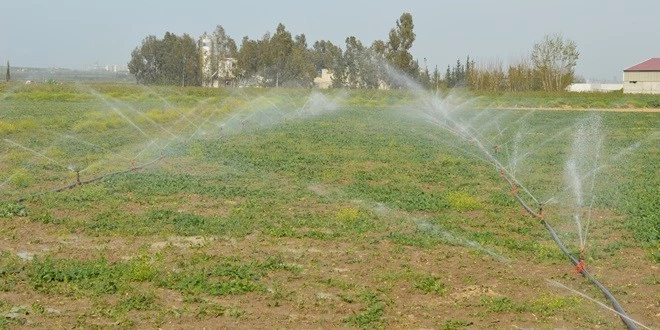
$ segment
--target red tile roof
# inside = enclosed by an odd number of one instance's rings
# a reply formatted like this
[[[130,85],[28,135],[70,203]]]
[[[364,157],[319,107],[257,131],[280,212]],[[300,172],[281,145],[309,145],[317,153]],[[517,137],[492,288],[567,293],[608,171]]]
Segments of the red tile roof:
[[[650,59],[628,68],[623,71],[660,71],[660,58],[650,58]]]

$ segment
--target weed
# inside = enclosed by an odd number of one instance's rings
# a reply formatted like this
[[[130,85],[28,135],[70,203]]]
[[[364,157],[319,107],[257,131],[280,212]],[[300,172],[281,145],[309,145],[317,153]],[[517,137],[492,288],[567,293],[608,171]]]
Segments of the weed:
[[[226,307],[222,305],[214,303],[204,303],[199,305],[195,312],[195,317],[199,319],[203,319],[216,318],[222,316],[229,316],[234,318],[238,318],[244,314],[243,310],[236,308]]]
[[[453,330],[464,329],[470,326],[474,323],[473,322],[457,320],[446,320],[442,325],[440,329],[445,330]]]
[[[9,218],[16,216],[22,217],[27,216],[27,210],[24,204],[17,203],[13,203],[1,202],[0,205],[0,217]]]
[[[441,296],[447,293],[447,289],[444,283],[440,282],[440,279],[437,277],[426,275],[418,277],[415,281],[413,285],[415,289],[419,290],[426,294],[435,294]]]
[[[353,326],[361,328],[382,328],[386,326],[386,322],[383,318],[385,311],[385,304],[377,293],[366,291],[359,296],[365,305],[365,308],[359,313],[352,315],[345,319],[345,322]]]
[[[579,300],[575,297],[559,297],[541,296],[541,297],[521,302],[515,302],[511,299],[507,297],[494,298],[490,297],[481,299],[481,305],[485,307],[487,312],[496,313],[506,313],[510,312],[525,313],[532,313],[544,317],[549,317],[555,315],[562,310],[576,306]]]
[[[480,208],[480,204],[478,200],[466,192],[449,192],[447,195],[447,200],[451,208],[461,211],[466,211],[475,210]]]
[[[33,313],[37,314],[38,315],[42,315],[44,314],[46,310],[44,306],[41,304],[37,302],[33,302],[30,306]]]
[[[135,310],[138,311],[142,311],[155,310],[161,307],[159,305],[157,302],[157,298],[155,295],[148,293],[137,293],[133,294],[119,302],[116,307],[120,312],[124,313]]]

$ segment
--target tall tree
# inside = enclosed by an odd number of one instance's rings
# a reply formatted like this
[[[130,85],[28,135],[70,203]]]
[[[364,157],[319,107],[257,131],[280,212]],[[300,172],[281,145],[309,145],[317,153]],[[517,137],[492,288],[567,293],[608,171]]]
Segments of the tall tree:
[[[448,64],[445,74],[445,79],[444,79],[446,86],[444,87],[450,88],[454,86],[453,80],[450,67]]]
[[[285,83],[299,87],[311,87],[315,76],[316,76],[316,69],[312,57],[312,52],[307,47],[307,42],[304,34],[295,36],[291,53],[286,62],[284,73],[284,81]]]
[[[539,87],[535,78],[533,67],[530,62],[530,58],[528,56],[515,60],[509,64],[507,75],[508,85],[508,89],[511,91],[529,91],[538,89]]]
[[[385,42],[381,40],[375,40],[369,49],[370,59],[370,65],[375,69],[376,73],[376,80],[377,80],[375,88],[380,88],[381,84],[385,84],[389,80],[386,74],[387,70],[387,46]]]
[[[436,65],[434,70],[431,82],[436,92],[439,90],[441,80],[441,76],[437,65]]]
[[[335,55],[333,60],[331,69],[332,73],[332,88],[343,88],[348,87],[347,75],[348,73],[348,64],[346,61],[346,57],[344,53],[340,49],[339,53]]]
[[[331,41],[322,40],[321,41],[317,41],[313,44],[311,52],[312,52],[312,60],[316,70],[319,72],[323,69],[332,69],[334,66],[334,61],[341,55],[342,51],[339,47],[334,45]]]
[[[346,79],[347,87],[352,88],[358,88],[362,87],[361,82],[359,60],[361,55],[364,51],[364,47],[362,43],[356,38],[353,36],[349,36],[351,37],[346,38],[346,49],[344,53],[344,62],[346,65]]]
[[[6,81],[9,82],[11,77],[10,76],[10,66],[9,61],[7,61],[6,76]]]
[[[269,49],[270,60],[272,65],[268,73],[270,80],[274,82],[276,87],[280,85],[280,79],[284,78],[285,68],[293,49],[293,40],[290,32],[288,32],[283,24],[279,23],[275,32],[270,40]]]
[[[224,29],[221,25],[217,25],[213,33],[213,40],[216,46],[215,54],[219,59],[232,58],[236,56],[237,50],[237,46],[234,40],[228,35],[226,33]]]
[[[419,65],[415,65],[413,58],[409,51],[412,46],[416,36],[413,30],[414,28],[413,19],[411,14],[406,12],[402,14],[400,18],[396,22],[396,27],[392,29],[389,34],[389,39],[387,43],[388,52],[387,57],[393,65],[393,66],[414,77],[418,74],[417,69]]]
[[[156,84],[158,73],[158,65],[156,60],[157,54],[156,49],[158,46],[158,40],[155,36],[151,35],[143,39],[141,46],[135,48],[131,54],[131,60],[128,64],[129,72],[135,76],[138,83],[145,84]]]
[[[259,46],[257,40],[252,40],[245,36],[242,40],[240,48],[236,56],[237,64],[234,70],[234,74],[241,80],[256,74],[260,66],[259,63],[259,52],[258,48]]]
[[[375,40],[370,47],[373,52],[378,55],[384,58],[386,57],[387,53],[387,46],[384,41],[380,40]]]
[[[144,39],[141,46],[135,48],[131,54],[131,61],[128,63],[129,71],[136,76],[138,83],[147,84],[172,85],[179,85],[188,86],[201,84],[200,71],[200,57],[195,40],[186,34],[180,37],[172,33],[166,32],[162,40],[160,40],[154,36],[149,36]]]
[[[560,34],[545,35],[542,41],[534,44],[531,55],[532,63],[545,91],[559,91],[565,89],[572,81],[574,77],[574,68],[577,63],[579,55],[576,43],[569,39],[565,38]]]
[[[201,78],[199,74],[200,70],[200,65],[196,41],[188,34],[183,34],[183,36],[179,37],[178,44],[178,52],[180,52],[182,66],[181,70],[182,74],[182,79],[181,86],[199,86],[201,83]]]
[[[353,88],[377,88],[379,83],[377,62],[374,59],[373,53],[362,44],[358,39],[353,36],[346,38],[346,49],[344,53],[343,60],[345,67],[345,71],[343,76],[345,79],[346,87]]]
[[[260,53],[260,45],[258,41],[252,40],[245,36],[242,41],[240,49],[236,56],[237,64],[234,70],[234,74],[240,79],[244,79],[256,75],[262,67],[262,57]]]

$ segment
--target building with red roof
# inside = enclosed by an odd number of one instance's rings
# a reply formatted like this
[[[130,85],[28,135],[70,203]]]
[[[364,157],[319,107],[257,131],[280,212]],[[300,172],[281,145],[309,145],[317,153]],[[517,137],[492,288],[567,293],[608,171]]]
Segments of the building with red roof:
[[[623,77],[623,93],[637,93],[660,94],[660,58],[651,58],[624,70]]]

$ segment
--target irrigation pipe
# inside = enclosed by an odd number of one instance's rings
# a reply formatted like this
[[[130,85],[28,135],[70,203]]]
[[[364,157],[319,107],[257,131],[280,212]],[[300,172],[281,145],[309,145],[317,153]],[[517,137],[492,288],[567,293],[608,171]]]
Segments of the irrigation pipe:
[[[579,259],[575,258],[567,249],[553,228],[544,218],[541,210],[538,212],[534,211],[519,195],[517,191],[517,182],[506,176],[502,170],[500,175],[512,186],[512,194],[522,207],[531,215],[539,220],[549,232],[555,242],[561,250],[570,260],[579,272],[599,288],[612,305],[613,308],[618,314],[623,323],[631,330],[636,330],[638,329],[636,325],[626,313],[620,304],[607,288],[588,272],[584,265],[582,257]]]
[[[150,166],[158,162],[165,157],[161,154],[160,156],[149,162],[141,165],[135,166],[131,166],[130,168],[107,173],[97,176],[87,180],[80,180],[80,171],[76,172],[76,181],[70,184],[69,184],[32,195],[24,197],[18,199],[18,203],[23,202],[30,198],[43,195],[47,193],[53,193],[75,188],[75,187],[94,182],[98,181],[111,176],[122,174],[139,170]]]

